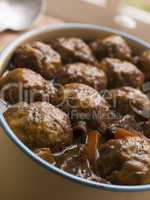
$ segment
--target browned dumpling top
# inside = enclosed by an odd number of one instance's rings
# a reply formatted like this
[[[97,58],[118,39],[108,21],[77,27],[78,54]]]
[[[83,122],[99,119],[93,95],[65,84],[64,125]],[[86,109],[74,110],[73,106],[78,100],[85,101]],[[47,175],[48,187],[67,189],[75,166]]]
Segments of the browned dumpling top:
[[[63,103],[60,105],[63,110],[67,113],[68,113],[72,121],[78,121],[82,120],[87,122],[90,128],[94,128],[101,129],[101,131],[107,127],[106,122],[108,117],[109,111],[109,106],[105,99],[94,89],[91,87],[84,84],[74,83],[69,83],[71,84],[66,84],[64,87]]]
[[[68,64],[61,68],[58,72],[56,76],[56,81],[61,84],[72,83],[82,83],[90,86],[94,88],[98,91],[100,91],[107,88],[107,77],[104,71],[90,64],[78,63],[74,63],[72,64]]]
[[[13,57],[13,63],[15,67],[24,67],[29,68],[39,73],[45,78],[49,80],[50,79],[52,79],[57,71],[61,66],[61,57],[56,51],[51,48],[51,46],[38,41],[36,42],[28,43],[24,44],[17,49]]]
[[[108,87],[111,88],[119,87],[124,86],[129,86],[137,88],[142,88],[142,87],[144,83],[144,74],[133,64],[129,62],[125,61],[120,61],[119,59],[113,58],[106,58],[100,63],[99,67],[104,70],[107,75],[108,79]]]
[[[125,114],[129,113],[135,115],[135,116],[139,116],[146,119],[149,118],[150,118],[150,101],[148,97],[139,90],[131,87],[127,87],[121,87],[116,89],[110,90],[108,92],[105,96],[107,100],[117,112],[119,112]]]
[[[24,101],[29,102],[39,101],[46,100],[54,103],[55,102],[57,101],[57,90],[53,84],[47,81],[39,74],[29,69],[25,68],[16,68],[0,78],[0,83],[1,97],[3,97],[5,101],[9,102],[11,104]]]
[[[100,172],[103,177],[116,184],[133,185],[146,184],[150,182],[150,143],[145,139],[141,137],[135,136],[136,137],[131,137],[127,137],[110,140],[104,144],[100,146],[100,154],[101,154],[99,162],[99,166]]]
[[[91,50],[87,44],[80,38],[77,38],[74,37],[70,38],[59,38],[52,43],[53,48],[60,53],[64,62],[83,62],[91,64],[95,64],[96,62],[94,55],[93,55]]]
[[[123,37],[116,35],[111,35],[101,39],[99,38],[95,40],[95,41],[91,43],[91,47],[93,51],[93,52],[96,56],[96,57],[100,59],[104,57],[117,58],[121,59],[122,60],[130,60],[131,58],[132,53],[131,49]]]
[[[16,104],[11,107],[10,106],[4,114],[5,118],[11,128],[23,143],[24,143],[29,147],[34,148],[49,147],[53,149],[60,149],[64,148],[64,145],[71,143],[72,139],[72,130],[69,118],[65,113],[52,105],[48,103],[44,102],[37,102],[35,103],[30,104],[24,103],[20,103]]]
[[[149,81],[150,81],[150,50],[146,50],[148,51],[144,51],[141,55],[139,59],[139,67],[143,72],[145,75],[146,80]]]

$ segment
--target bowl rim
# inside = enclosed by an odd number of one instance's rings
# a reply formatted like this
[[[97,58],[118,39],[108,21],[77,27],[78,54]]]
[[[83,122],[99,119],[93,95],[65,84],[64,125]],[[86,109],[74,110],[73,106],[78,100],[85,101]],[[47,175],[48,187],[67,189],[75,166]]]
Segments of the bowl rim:
[[[150,184],[144,185],[127,186],[121,185],[115,185],[103,183],[100,183],[81,178],[66,172],[50,164],[36,155],[26,146],[20,141],[10,128],[2,114],[0,114],[0,125],[3,129],[6,134],[17,147],[34,161],[36,162],[42,167],[48,170],[49,171],[68,179],[74,182],[79,183],[86,186],[109,191],[116,192],[134,192],[149,191],[150,189]],[[81,29],[88,29],[98,31],[102,31],[104,32],[117,34],[122,36],[149,49],[150,49],[150,44],[142,40],[127,33],[119,31],[118,30],[102,26],[93,25],[89,24],[75,23],[63,23],[65,24],[60,24],[50,25],[39,28],[36,29],[23,34],[16,39],[6,47],[5,48],[0,55],[0,64],[7,59],[7,56],[14,48],[16,46],[28,38],[33,37],[39,35],[48,31],[57,30],[72,29],[70,30]]]

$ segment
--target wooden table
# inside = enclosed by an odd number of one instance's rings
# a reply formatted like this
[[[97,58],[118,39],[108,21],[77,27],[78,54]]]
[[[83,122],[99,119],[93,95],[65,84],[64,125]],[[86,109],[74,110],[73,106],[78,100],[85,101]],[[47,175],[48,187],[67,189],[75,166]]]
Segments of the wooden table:
[[[16,38],[21,34],[24,32],[16,32],[10,31],[6,31],[1,33],[0,34],[0,50],[2,50],[5,46]],[[53,17],[45,16],[41,16],[40,18],[35,21],[35,22],[29,30],[39,27],[50,24],[55,24],[62,23],[64,22],[60,19],[55,18]]]

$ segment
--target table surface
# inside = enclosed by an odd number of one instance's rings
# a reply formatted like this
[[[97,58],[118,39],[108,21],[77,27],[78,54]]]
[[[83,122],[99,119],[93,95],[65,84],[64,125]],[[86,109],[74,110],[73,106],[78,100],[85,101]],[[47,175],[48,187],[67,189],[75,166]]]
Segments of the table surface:
[[[1,33],[0,34],[0,50],[2,50],[5,46],[16,38],[24,32],[22,32],[6,31]],[[63,20],[56,18],[48,16],[42,16],[38,18],[29,30],[39,27],[50,24],[54,24],[63,23]]]

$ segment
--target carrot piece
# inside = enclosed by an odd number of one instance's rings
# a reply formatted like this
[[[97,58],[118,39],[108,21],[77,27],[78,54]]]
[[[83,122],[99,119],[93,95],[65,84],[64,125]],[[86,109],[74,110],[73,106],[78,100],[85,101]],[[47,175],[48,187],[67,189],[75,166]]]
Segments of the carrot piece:
[[[124,139],[128,137],[136,137],[137,135],[135,133],[128,131],[125,129],[121,128],[117,128],[115,134],[115,139]]]
[[[95,166],[96,164],[96,163],[98,156],[98,147],[100,139],[100,133],[97,131],[90,131],[88,134],[86,142],[86,148],[88,159],[91,165]]]

